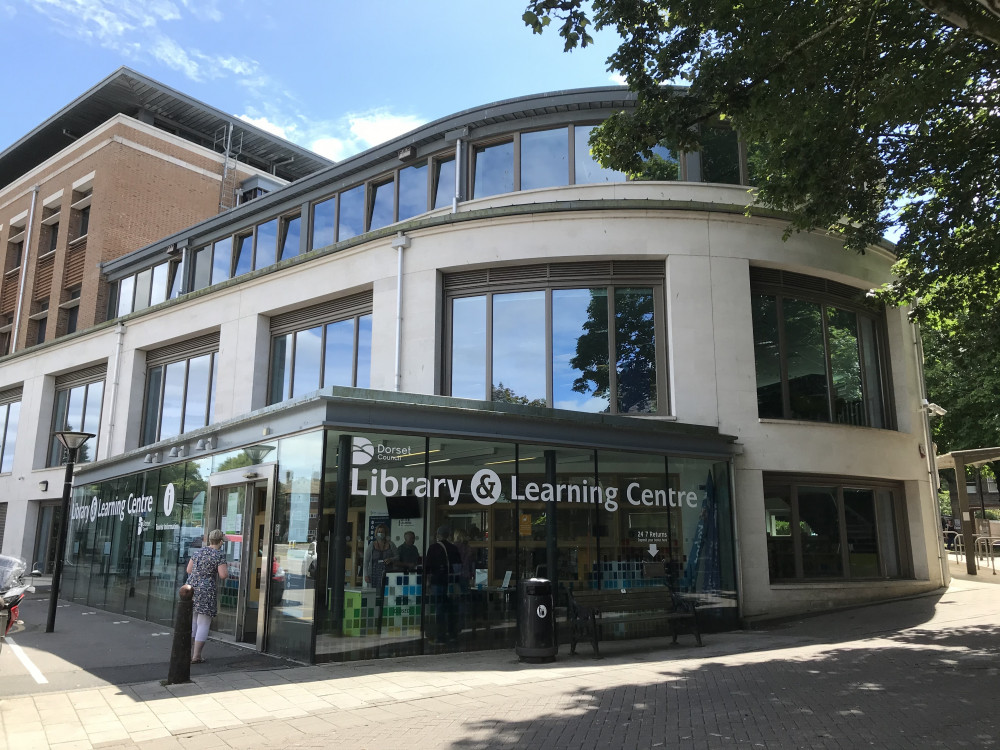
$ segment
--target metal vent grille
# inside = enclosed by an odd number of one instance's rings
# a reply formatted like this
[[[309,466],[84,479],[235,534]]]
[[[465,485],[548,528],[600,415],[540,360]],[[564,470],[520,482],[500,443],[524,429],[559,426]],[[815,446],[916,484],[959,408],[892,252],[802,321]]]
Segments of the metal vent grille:
[[[643,280],[663,278],[665,274],[664,261],[596,261],[592,262],[540,264],[525,266],[494,268],[445,275],[444,288],[447,293],[473,288],[536,283],[586,281],[598,280],[613,281],[617,279],[638,278]]]
[[[146,357],[147,367],[151,367],[192,358],[217,351],[219,350],[220,336],[219,332],[214,332],[200,337],[179,342],[148,352]]]
[[[107,366],[106,362],[105,363],[81,370],[57,376],[55,382],[57,390],[65,389],[75,387],[102,380],[106,377]]]
[[[752,286],[763,286],[778,287],[791,292],[798,291],[817,294],[857,304],[866,301],[866,290],[861,289],[830,280],[777,269],[750,267],[750,278]]]
[[[277,335],[305,329],[337,319],[370,313],[373,306],[373,292],[369,290],[364,292],[346,297],[340,298],[314,306],[277,315],[271,318],[271,333]]]
[[[23,386],[19,386],[15,388],[11,388],[1,391],[0,392],[0,405],[5,405],[10,403],[19,402],[22,398]]]

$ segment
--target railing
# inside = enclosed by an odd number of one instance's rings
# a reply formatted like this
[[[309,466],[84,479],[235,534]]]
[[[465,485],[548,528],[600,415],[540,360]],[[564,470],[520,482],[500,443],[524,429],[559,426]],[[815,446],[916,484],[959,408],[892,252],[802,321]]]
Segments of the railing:
[[[974,553],[978,565],[987,559],[993,574],[997,576],[996,560],[1000,555],[1000,536],[976,535],[974,539]],[[964,536],[961,532],[953,531],[944,531],[944,540],[947,552],[954,555],[956,563],[960,562],[960,558],[965,555],[965,541]]]

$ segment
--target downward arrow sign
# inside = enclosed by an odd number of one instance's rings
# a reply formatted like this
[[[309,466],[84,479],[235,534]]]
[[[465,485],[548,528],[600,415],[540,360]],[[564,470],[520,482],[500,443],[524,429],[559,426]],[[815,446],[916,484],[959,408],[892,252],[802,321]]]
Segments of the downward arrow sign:
[[[649,546],[649,552],[651,556],[655,558],[655,557],[658,553],[658,548],[656,544],[652,542]]]

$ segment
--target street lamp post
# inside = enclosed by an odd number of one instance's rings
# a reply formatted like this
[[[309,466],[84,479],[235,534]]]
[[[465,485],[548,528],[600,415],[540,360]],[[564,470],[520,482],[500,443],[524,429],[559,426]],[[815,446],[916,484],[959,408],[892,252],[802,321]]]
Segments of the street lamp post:
[[[47,621],[45,632],[50,634],[54,629],[57,603],[68,535],[69,521],[69,507],[73,478],[74,463],[76,462],[78,451],[89,438],[94,437],[92,433],[69,431],[54,432],[55,436],[68,453],[62,497],[60,525],[56,558],[52,581]]]

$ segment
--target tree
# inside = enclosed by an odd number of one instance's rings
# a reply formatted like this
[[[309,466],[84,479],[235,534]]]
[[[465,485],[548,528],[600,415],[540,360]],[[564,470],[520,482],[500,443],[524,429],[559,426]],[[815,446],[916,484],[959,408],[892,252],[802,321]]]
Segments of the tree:
[[[823,230],[841,235],[846,247],[861,252],[880,241],[892,225],[902,229],[897,245],[896,282],[881,292],[885,302],[912,305],[914,318],[938,327],[960,315],[964,326],[1000,345],[1000,242],[995,241],[1000,201],[1000,8],[998,0],[826,0],[822,2],[677,0],[529,0],[523,19],[538,34],[555,19],[567,50],[591,44],[590,27],[615,29],[623,41],[608,60],[609,69],[621,73],[638,98],[633,109],[617,113],[592,132],[591,145],[601,164],[633,174],[641,173],[654,145],[664,140],[685,149],[698,149],[705,126],[721,119],[736,128],[751,146],[750,161],[757,186],[750,201],[789,213],[788,231]]]

